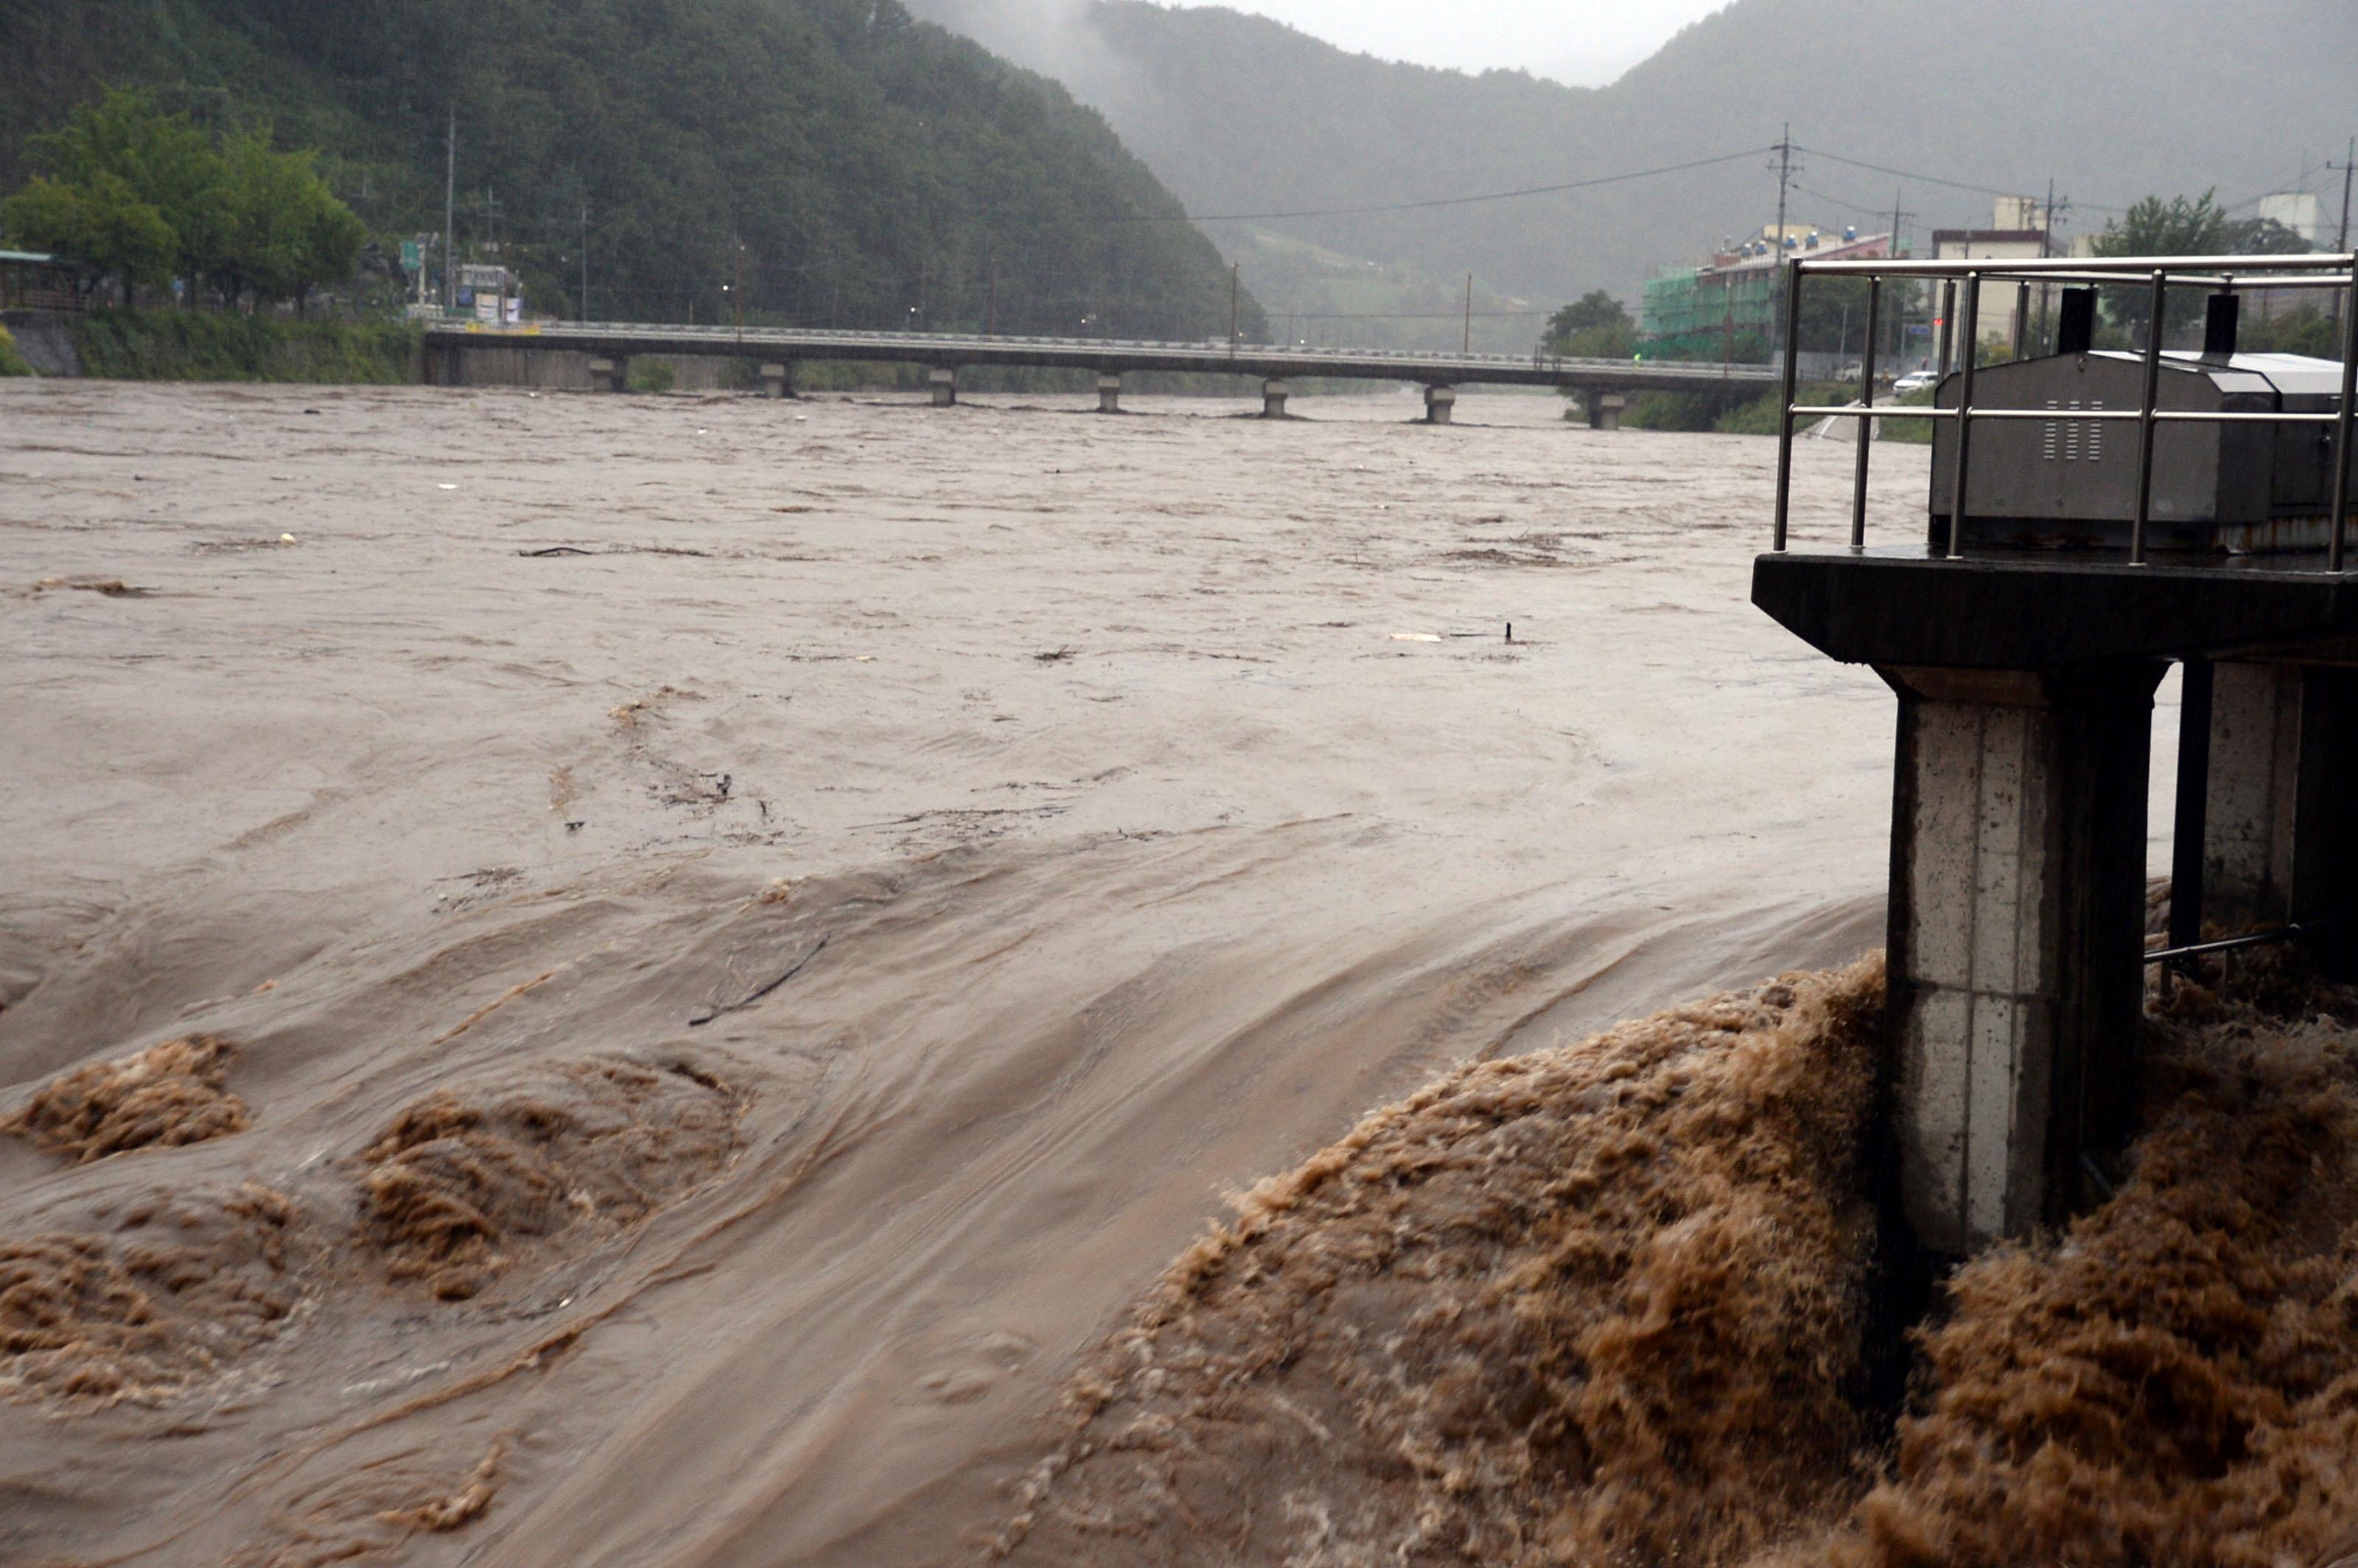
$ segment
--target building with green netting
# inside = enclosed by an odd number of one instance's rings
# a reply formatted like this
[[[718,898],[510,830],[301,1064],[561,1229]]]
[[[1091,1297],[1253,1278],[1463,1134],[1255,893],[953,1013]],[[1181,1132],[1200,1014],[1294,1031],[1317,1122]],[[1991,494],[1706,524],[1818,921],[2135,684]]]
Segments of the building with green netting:
[[[1642,353],[1660,358],[1747,362],[1767,362],[1771,356],[1776,317],[1777,282],[1780,260],[1800,255],[1813,259],[1861,259],[1889,254],[1890,234],[1861,236],[1848,230],[1838,238],[1805,225],[1788,224],[1782,257],[1778,253],[1773,224],[1762,230],[1764,238],[1723,250],[1707,265],[1671,269],[1644,284],[1639,326]]]

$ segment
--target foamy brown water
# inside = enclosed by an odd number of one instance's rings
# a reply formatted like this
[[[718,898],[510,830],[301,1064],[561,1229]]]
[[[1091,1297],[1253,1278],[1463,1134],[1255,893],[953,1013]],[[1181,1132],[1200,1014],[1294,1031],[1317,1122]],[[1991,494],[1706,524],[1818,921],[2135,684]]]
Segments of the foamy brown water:
[[[1765,535],[1771,443],[1567,427],[1551,399],[1467,395],[1454,428],[1411,427],[1412,395],[1297,402],[1303,422],[1232,419],[1246,406],[1140,399],[1118,420],[1059,400],[987,399],[945,414],[903,400],[748,401],[84,384],[0,386],[0,1114],[62,1071],[187,1035],[228,1039],[243,1130],[70,1166],[23,1139],[0,1139],[0,1238],[72,1238],[86,1273],[48,1303],[137,1339],[135,1291],[203,1355],[171,1354],[169,1381],[73,1404],[19,1378],[0,1414],[0,1556],[302,1563],[348,1549],[522,1563],[920,1563],[961,1560],[1043,1452],[1055,1390],[1222,1203],[1456,1061],[1515,1054],[1777,969],[1844,961],[1879,938],[1892,705],[1872,675],[1823,661],[1747,605],[1749,558]],[[423,1127],[427,1235],[463,1258],[470,1294],[448,1301],[370,1243],[390,1129]],[[200,1238],[268,1214],[275,1249],[232,1249],[274,1311],[212,1323],[155,1241],[160,1226]],[[1805,530],[1840,536],[1848,449],[1804,447]],[[1888,451],[1878,485],[1896,515],[1924,482],[1920,450]],[[686,1126],[700,1130],[676,1180],[632,1185]],[[634,1111],[602,1085],[670,1085]]]

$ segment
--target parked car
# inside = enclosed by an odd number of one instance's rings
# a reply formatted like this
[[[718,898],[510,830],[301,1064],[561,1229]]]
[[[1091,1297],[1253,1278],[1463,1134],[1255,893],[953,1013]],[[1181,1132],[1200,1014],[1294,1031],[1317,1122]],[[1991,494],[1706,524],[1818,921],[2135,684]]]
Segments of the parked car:
[[[1941,379],[1937,372],[1930,370],[1919,370],[1903,374],[1895,380],[1892,385],[1893,395],[1903,396],[1935,386]]]

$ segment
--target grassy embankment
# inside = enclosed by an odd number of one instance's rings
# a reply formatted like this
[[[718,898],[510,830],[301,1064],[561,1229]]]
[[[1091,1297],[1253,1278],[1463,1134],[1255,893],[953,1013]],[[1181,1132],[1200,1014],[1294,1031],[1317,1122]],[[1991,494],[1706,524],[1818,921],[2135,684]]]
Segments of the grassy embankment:
[[[0,326],[0,378],[28,377],[36,373],[31,366],[23,357],[5,326]]]
[[[93,310],[75,322],[74,336],[85,373],[92,377],[130,380],[399,384],[416,381],[420,335],[415,329],[397,322],[351,322],[179,311]]]
[[[1769,436],[1778,434],[1778,394],[1749,395],[1743,392],[1647,392],[1631,397],[1623,423],[1630,428]],[[1842,406],[1856,402],[1859,389],[1853,384],[1804,384],[1798,390],[1801,402],[1822,406]],[[1931,423],[1923,420],[1893,420],[1878,425],[1878,439],[1929,443]],[[1928,390],[1898,400],[1903,406],[1929,405],[1932,394]]]

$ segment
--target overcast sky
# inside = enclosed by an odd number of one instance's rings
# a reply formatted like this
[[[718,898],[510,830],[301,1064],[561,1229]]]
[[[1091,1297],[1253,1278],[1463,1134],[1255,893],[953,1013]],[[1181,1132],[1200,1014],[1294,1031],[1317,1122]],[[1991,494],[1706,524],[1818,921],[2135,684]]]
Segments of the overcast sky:
[[[1233,8],[1271,16],[1350,50],[1433,66],[1478,70],[1494,67],[1524,69],[1581,85],[1602,84],[1639,62],[1684,26],[1721,8],[1727,0],[1217,0]]]

